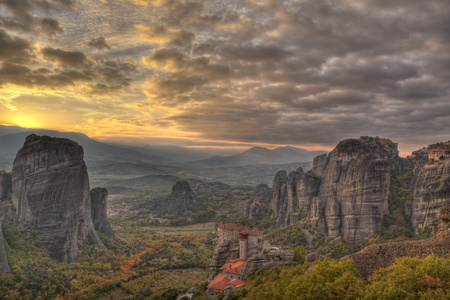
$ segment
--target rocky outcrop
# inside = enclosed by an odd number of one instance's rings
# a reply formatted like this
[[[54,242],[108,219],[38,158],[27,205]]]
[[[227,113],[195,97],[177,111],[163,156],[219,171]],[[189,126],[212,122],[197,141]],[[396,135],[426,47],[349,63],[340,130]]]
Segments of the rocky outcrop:
[[[273,196],[271,206],[273,213],[276,218],[277,225],[285,225],[296,224],[301,219],[307,216],[310,207],[314,197],[317,193],[318,189],[319,179],[314,176],[312,172],[304,173],[302,169],[299,168],[295,171],[290,172],[289,176],[286,175],[286,171],[279,171],[275,177],[273,184]]]
[[[188,210],[188,205],[191,203],[195,203],[197,200],[195,193],[192,191],[188,182],[183,180],[179,180],[172,188],[172,191],[169,197],[156,198],[146,202],[131,207],[132,210],[148,209],[159,214],[163,216],[180,216],[191,217],[192,212]]]
[[[430,227],[436,233],[439,221],[438,216],[438,209],[442,206],[450,202],[450,158],[445,159],[445,160],[423,165],[416,168],[414,191],[414,195],[411,210],[411,220],[416,234],[420,228]]]
[[[317,176],[322,176],[323,173],[328,163],[328,156],[325,152],[324,154],[318,156],[314,158],[313,163],[312,172]]]
[[[4,247],[5,243],[2,231],[2,225],[0,221],[0,275],[11,271],[9,266],[7,258],[5,249]]]
[[[187,216],[191,214],[187,208],[188,204],[193,203],[197,201],[195,193],[192,191],[188,182],[183,180],[179,180],[172,188],[172,191],[170,197],[169,195],[168,201],[166,205],[167,214],[172,215],[183,215]]]
[[[259,253],[249,257],[247,261],[244,265],[242,270],[242,274],[245,279],[253,270],[262,269],[266,270],[282,264],[289,265],[295,265],[294,258],[294,252],[290,251],[272,251],[266,254]]]
[[[288,179],[286,171],[283,170],[276,173],[274,178],[272,187],[273,193],[271,204],[271,208],[274,216],[275,216],[277,225],[284,224],[286,219],[287,211],[287,183]]]
[[[246,209],[246,213],[249,217],[251,219],[256,215],[260,213],[267,208],[266,204],[264,203],[264,199],[265,199],[268,194],[269,196],[270,189],[267,184],[260,184],[256,187],[255,192],[255,197],[251,205],[249,205]]]
[[[306,173],[292,172],[287,180],[284,172],[277,173],[274,180],[274,193],[271,207],[278,224],[293,224],[296,218],[291,217],[297,214],[299,219],[306,215],[316,232],[322,232],[331,237],[341,234],[347,242],[365,242],[372,236],[376,236],[380,233],[383,216],[388,212],[388,200],[391,174],[399,171],[397,144],[385,139],[365,137],[358,139],[350,139],[340,142],[327,158],[323,155],[314,160],[313,171]]]
[[[0,222],[4,220],[8,221],[12,224],[15,223],[15,212],[11,202],[12,187],[11,180],[11,173],[6,173],[3,169],[0,173]]]
[[[210,271],[209,280],[211,281],[213,278],[215,269],[223,266],[228,260],[233,259],[239,258],[239,240],[233,240],[231,241],[227,241],[223,242],[216,246],[213,252],[213,256],[210,265]]]
[[[91,202],[91,212],[92,220],[94,227],[96,231],[101,232],[117,241],[119,240],[113,231],[108,221],[107,216],[107,205],[108,193],[107,189],[98,187],[90,190]]]
[[[26,139],[23,147],[18,153],[14,161],[12,173],[12,201],[17,213],[19,222],[31,225],[50,253],[51,257],[60,261],[73,262],[78,256],[79,252],[78,243],[83,242],[105,249],[94,228],[91,217],[91,204],[89,182],[86,166],[83,157],[83,148],[78,144],[70,140],[45,136],[30,135]]]
[[[432,255],[444,258],[450,258],[450,253],[448,250],[450,247],[450,204],[448,204],[439,210],[439,215],[441,219],[440,230],[438,234],[426,240],[411,241],[393,242],[382,244],[377,244],[371,245],[358,252],[343,258],[340,260],[353,259],[357,270],[366,280],[375,271],[381,268],[385,268],[395,263],[396,259],[404,256],[413,257],[425,257]]]
[[[421,150],[414,151],[411,156],[408,156],[407,159],[409,166],[413,171],[413,176],[410,185],[411,188],[414,188],[417,178],[417,176],[421,169],[424,167],[428,160],[428,155],[426,149],[419,149]]]
[[[10,196],[11,196],[11,175],[3,170],[1,171],[0,172],[0,200],[2,200]]]

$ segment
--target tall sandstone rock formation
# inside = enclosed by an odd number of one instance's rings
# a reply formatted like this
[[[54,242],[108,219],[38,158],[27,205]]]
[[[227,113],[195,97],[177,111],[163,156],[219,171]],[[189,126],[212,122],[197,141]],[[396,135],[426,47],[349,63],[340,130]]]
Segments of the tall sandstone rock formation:
[[[279,171],[275,177],[273,188],[275,193],[272,202],[272,209],[278,224],[293,224],[299,219],[306,217],[312,224],[314,229],[331,237],[341,233],[345,240],[351,242],[361,242],[366,241],[372,236],[376,236],[380,233],[383,216],[388,212],[388,200],[391,174],[398,172],[398,152],[397,145],[389,140],[369,137],[362,137],[358,139],[350,139],[340,142],[328,156],[321,155],[314,160],[312,171],[307,173],[296,171],[291,173],[288,178]]]
[[[108,193],[107,189],[98,187],[90,190],[91,202],[91,212],[92,220],[94,227],[96,231],[101,232],[117,241],[118,239],[111,227],[107,218],[107,205]]]
[[[295,171],[291,171],[288,177],[285,171],[279,171],[274,178],[273,187],[273,199],[272,197],[271,207],[276,217],[277,225],[287,225],[294,224],[309,213],[308,209],[312,202],[318,191],[318,179],[310,172],[305,173],[300,167]]]
[[[439,223],[438,212],[439,208],[448,203],[450,203],[450,158],[447,159],[430,164],[424,164],[423,159],[421,164],[415,164],[414,175],[414,196],[412,204],[411,219],[416,234],[420,228],[431,227],[435,233]]]
[[[11,191],[10,192],[11,186],[11,175],[3,170],[1,171],[0,172],[0,200],[2,200],[6,198],[6,197],[10,195]]]
[[[174,216],[181,217],[179,216],[190,217],[193,213],[187,209],[190,203],[195,203],[197,200],[195,193],[192,191],[188,182],[183,180],[179,180],[172,188],[172,191],[170,195],[166,197],[156,198],[141,204],[134,205],[131,209],[133,210],[148,209],[161,215],[162,216]]]
[[[74,261],[78,256],[79,252],[78,243],[82,242],[105,249],[94,228],[91,217],[91,202],[88,173],[83,158],[83,148],[78,144],[70,140],[45,136],[38,136],[33,134],[27,137],[23,147],[18,153],[14,161],[12,173],[12,201],[18,215],[19,222],[30,224],[49,251],[52,258],[69,263]]]
[[[183,180],[179,180],[172,188],[172,191],[165,204],[165,209],[168,215],[183,215],[188,216],[192,213],[187,208],[188,204],[197,202],[196,194],[192,191],[188,182]]]

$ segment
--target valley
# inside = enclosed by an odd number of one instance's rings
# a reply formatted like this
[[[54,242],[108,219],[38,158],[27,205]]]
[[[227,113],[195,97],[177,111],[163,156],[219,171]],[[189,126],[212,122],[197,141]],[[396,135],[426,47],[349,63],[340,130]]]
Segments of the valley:
[[[69,161],[78,150],[71,150],[69,140],[58,138],[43,138],[43,144],[57,143],[48,150],[48,159],[44,154],[47,150],[20,150],[31,155],[39,152],[39,159],[55,162],[55,168],[45,163],[25,168],[50,168],[20,175],[19,159],[15,162],[11,180],[7,172],[3,173],[0,208],[6,265],[2,262],[4,275],[0,275],[0,297],[7,299],[103,299],[173,299],[196,286],[192,299],[206,299],[207,294],[222,298],[223,290],[212,292],[207,287],[217,269],[228,260],[240,257],[235,246],[223,246],[215,231],[224,224],[239,224],[261,230],[269,248],[245,256],[251,266],[244,265],[247,285],[233,292],[235,299],[261,299],[265,283],[258,282],[260,276],[269,276],[286,268],[297,276],[308,266],[319,265],[320,272],[328,272],[323,264],[327,262],[334,269],[334,261],[351,257],[368,246],[410,240],[417,241],[429,238],[438,232],[438,209],[450,201],[447,186],[450,175],[447,158],[428,159],[428,152],[422,149],[406,159],[399,157],[395,144],[389,140],[369,137],[342,141],[331,153],[317,156],[313,162],[240,166],[196,167],[191,163],[167,163],[97,160],[87,161],[85,168],[90,176],[71,183],[79,186],[89,178],[92,207],[92,222],[98,241],[87,231],[76,231],[78,243],[66,244],[64,256],[49,240],[49,217],[44,218],[45,227],[28,217],[44,213],[38,211],[30,213],[16,205],[19,194],[30,193],[54,204],[57,199],[48,198],[45,186],[48,175],[53,185],[48,185],[49,191],[57,191],[63,186],[53,176],[68,178],[74,164]],[[361,289],[357,257],[355,264],[346,262],[341,272],[351,272]],[[24,182],[44,182],[40,189],[19,190],[18,178]],[[41,138],[34,135],[26,139],[31,148]],[[425,210],[419,206],[429,202],[437,203]],[[24,212],[17,217],[12,212],[19,207]],[[66,171],[60,168],[66,164],[71,167]],[[278,284],[278,274],[271,282]],[[77,228],[85,228],[86,220]],[[22,158],[23,162],[38,161]],[[369,209],[374,215],[364,214]],[[213,179],[212,174],[222,174]],[[54,211],[55,216],[64,212]],[[270,262],[277,257],[277,264]],[[372,273],[364,273],[367,279]]]

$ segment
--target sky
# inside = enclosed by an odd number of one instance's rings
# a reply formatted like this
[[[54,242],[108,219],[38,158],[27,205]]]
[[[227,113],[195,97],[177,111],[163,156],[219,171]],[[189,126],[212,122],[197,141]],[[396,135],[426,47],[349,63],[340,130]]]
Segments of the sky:
[[[0,124],[79,132],[101,140],[132,143],[163,143],[194,147],[243,148],[256,145],[271,148],[287,145],[299,146],[311,150],[330,150],[341,140],[365,135],[385,137],[397,142],[403,156],[430,143],[450,140],[450,1],[443,0],[212,0],[0,0]]]

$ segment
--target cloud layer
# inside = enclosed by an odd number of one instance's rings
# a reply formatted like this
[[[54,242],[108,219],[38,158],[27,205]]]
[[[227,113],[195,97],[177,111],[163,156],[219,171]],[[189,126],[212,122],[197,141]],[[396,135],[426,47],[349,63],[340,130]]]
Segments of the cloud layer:
[[[60,0],[56,1],[28,0],[22,1],[2,0],[0,4],[6,13],[0,13],[0,86],[11,84],[30,88],[77,89],[76,97],[113,96],[116,104],[108,119],[155,136],[168,135],[206,141],[314,146],[333,146],[341,139],[363,135],[380,135],[407,144],[425,144],[449,138],[450,110],[450,8],[446,0],[355,1],[351,0],[242,0],[238,1],[110,0],[101,2]],[[57,19],[62,14],[77,16],[77,27]],[[72,49],[70,39],[84,42],[82,48]],[[91,32],[79,24],[99,29]],[[131,91],[140,96],[130,97],[125,94]]]

